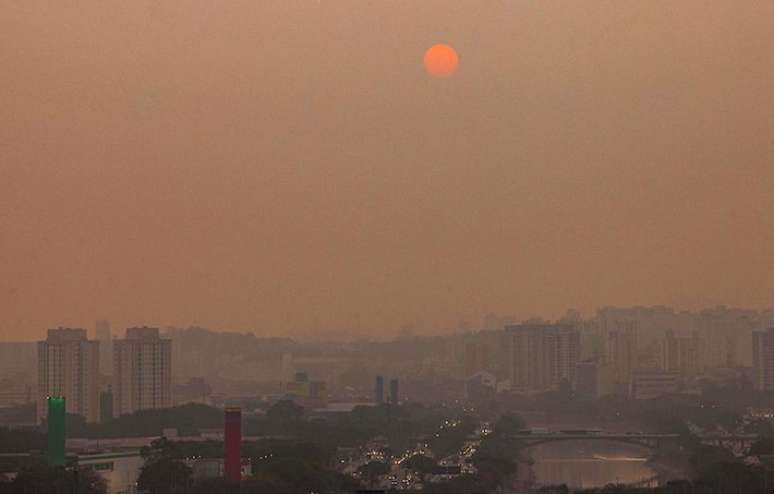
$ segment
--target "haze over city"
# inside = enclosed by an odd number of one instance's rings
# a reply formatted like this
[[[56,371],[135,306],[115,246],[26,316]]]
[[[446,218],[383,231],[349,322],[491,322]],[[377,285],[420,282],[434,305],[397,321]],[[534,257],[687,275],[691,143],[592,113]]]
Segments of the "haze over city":
[[[365,337],[396,333],[405,326],[420,334],[455,331],[463,320],[476,328],[485,315],[556,318],[572,307],[590,316],[601,305],[667,305],[694,310],[719,304],[763,310],[774,300],[774,186],[772,109],[774,105],[774,2],[626,2],[450,2],[270,1],[254,2],[6,2],[0,20],[0,294],[0,340],[35,340],[57,325],[90,327],[97,317],[109,318],[117,328],[143,324],[224,328],[270,335],[295,335],[344,330]],[[451,77],[431,77],[422,65],[425,49],[446,42],[459,53],[459,65]]]
[[[0,6],[0,493],[117,494],[693,494],[772,494],[774,446],[774,2],[718,0],[280,0],[79,2],[7,0]]]

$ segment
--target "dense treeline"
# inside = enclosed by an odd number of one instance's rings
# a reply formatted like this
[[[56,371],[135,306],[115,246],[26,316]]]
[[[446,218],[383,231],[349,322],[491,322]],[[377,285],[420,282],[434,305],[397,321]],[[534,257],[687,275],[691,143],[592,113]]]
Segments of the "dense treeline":
[[[251,458],[253,475],[241,482],[238,491],[242,493],[282,494],[307,494],[311,492],[326,494],[353,492],[359,487],[354,479],[336,473],[332,468],[332,458],[336,443],[302,442],[291,439],[272,439],[243,444],[243,455]],[[139,488],[162,494],[183,492],[219,494],[236,491],[236,487],[220,479],[194,480],[191,472],[181,460],[191,455],[216,457],[222,454],[222,444],[218,442],[193,443],[177,442],[160,439],[142,453],[148,458],[139,478]],[[517,472],[518,446],[510,437],[525,425],[519,418],[508,416],[498,421],[492,434],[483,440],[480,450],[473,459],[478,471],[477,475],[465,475],[449,483],[427,485],[425,491],[434,494],[487,494],[495,491]],[[423,474],[430,474],[437,464],[434,460],[418,455],[406,460],[407,466]],[[371,481],[389,470],[385,463],[373,462],[363,467],[364,480]],[[371,422],[372,426],[388,420],[379,409],[372,409],[370,414],[364,411],[358,412],[359,420]],[[470,423],[475,428],[475,423],[469,417],[448,430],[468,431]],[[467,436],[459,435],[455,444],[448,447],[459,448]]]
[[[329,494],[353,491],[358,484],[352,479],[336,472],[331,468],[334,446],[275,439],[242,444],[242,456],[251,458],[252,474],[237,486],[218,478],[196,480],[192,476],[192,471],[181,461],[188,456],[221,457],[223,445],[219,442],[195,443],[175,442],[160,438],[149,448],[142,450],[146,460],[138,480],[138,488],[159,494],[176,493],[210,493],[214,494],[231,492],[273,494],[306,494],[310,492]]]
[[[161,435],[164,428],[177,428],[180,434],[191,435],[196,435],[203,429],[215,429],[223,427],[223,411],[206,405],[192,403],[172,408],[145,410],[122,416],[105,423],[86,423],[82,417],[77,415],[68,415],[66,424],[68,437],[93,438],[138,437]]]
[[[0,494],[37,493],[76,494],[104,494],[106,490],[106,482],[92,470],[88,469],[76,470],[59,467],[50,467],[41,462],[39,462],[20,470],[17,476],[12,480],[5,479],[0,476]]]
[[[47,445],[47,436],[43,433],[37,430],[23,429],[9,429],[0,427],[0,454],[19,453],[26,453],[37,450],[39,451],[45,449]]]
[[[342,445],[354,445],[378,435],[386,436],[395,449],[407,448],[412,437],[430,434],[439,428],[454,412],[442,407],[425,407],[421,405],[366,407],[357,407],[350,413],[334,414],[324,417],[308,417],[302,408],[289,401],[284,400],[274,404],[265,415],[243,415],[242,431],[244,436],[289,437],[311,440],[315,442]],[[223,425],[223,410],[200,404],[189,404],[167,409],[147,410],[120,417],[103,424],[86,424],[80,416],[68,415],[67,427],[68,437],[101,438],[159,436],[166,428],[176,428],[180,435],[197,435],[204,429],[221,429]],[[466,423],[466,431],[470,430]]]

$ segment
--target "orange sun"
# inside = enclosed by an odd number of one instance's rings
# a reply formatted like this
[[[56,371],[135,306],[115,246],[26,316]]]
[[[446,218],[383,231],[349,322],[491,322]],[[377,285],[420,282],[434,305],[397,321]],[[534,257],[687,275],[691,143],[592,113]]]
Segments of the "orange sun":
[[[455,73],[459,64],[459,58],[455,49],[448,45],[444,44],[436,44],[428,49],[425,53],[424,58],[424,65],[428,74],[437,77],[449,77]]]

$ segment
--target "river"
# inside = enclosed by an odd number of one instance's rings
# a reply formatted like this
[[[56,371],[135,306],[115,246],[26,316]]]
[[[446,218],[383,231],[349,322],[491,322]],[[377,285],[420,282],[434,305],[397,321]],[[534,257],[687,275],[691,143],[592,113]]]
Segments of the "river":
[[[601,487],[611,483],[620,483],[629,484],[643,482],[656,476],[656,472],[647,465],[649,450],[637,446],[605,441],[567,441],[539,445],[529,450],[534,463],[532,467],[535,482],[538,486],[564,484],[573,489]]]

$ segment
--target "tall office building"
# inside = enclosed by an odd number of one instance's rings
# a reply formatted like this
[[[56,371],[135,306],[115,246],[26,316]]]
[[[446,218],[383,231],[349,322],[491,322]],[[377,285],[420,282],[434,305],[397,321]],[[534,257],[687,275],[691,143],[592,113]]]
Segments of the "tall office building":
[[[580,335],[572,324],[520,324],[506,327],[511,337],[512,361],[511,386],[514,391],[525,393],[540,392],[555,389],[563,382],[574,386],[576,368],[580,350]]]
[[[127,328],[125,338],[113,340],[114,354],[113,378],[114,414],[118,416],[145,409],[163,408],[172,406],[171,387],[171,340],[161,338],[158,328]]]
[[[57,328],[48,330],[47,340],[38,342],[38,387],[37,416],[39,421],[47,416],[48,396],[57,396],[66,398],[66,412],[83,416],[87,422],[97,422],[99,417],[99,342],[88,339],[86,329]]]
[[[753,333],[752,347],[753,357],[753,365],[755,372],[755,386],[757,390],[768,391],[774,390],[774,327],[764,331],[757,331]]]

